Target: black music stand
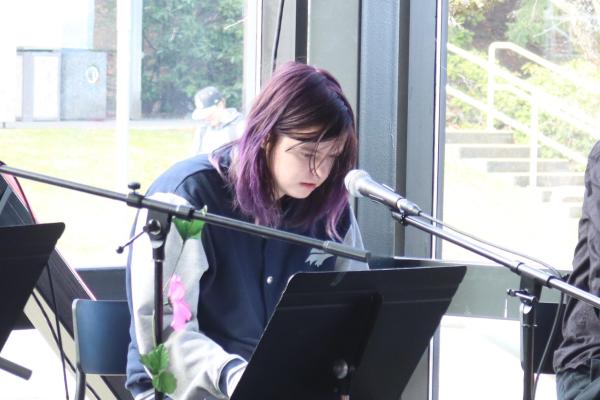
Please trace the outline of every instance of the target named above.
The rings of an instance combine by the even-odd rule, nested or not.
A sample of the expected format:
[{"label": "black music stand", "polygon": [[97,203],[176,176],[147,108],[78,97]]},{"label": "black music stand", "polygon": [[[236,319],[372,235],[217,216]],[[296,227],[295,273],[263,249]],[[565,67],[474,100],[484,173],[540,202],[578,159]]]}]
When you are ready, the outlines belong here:
[{"label": "black music stand", "polygon": [[437,327],[466,272],[465,266],[447,266],[443,267],[417,267],[402,269],[380,269],[367,271],[298,273],[292,277],[233,395],[232,400],[260,399],[265,400],[329,400],[342,398],[356,400],[398,400]]},{"label": "black music stand", "polygon": [[[27,225],[0,227],[0,350],[2,349],[34,288],[55,246],[65,227],[63,223],[51,223],[49,224]],[[27,380],[32,372],[0,357],[0,369],[5,370]]]}]

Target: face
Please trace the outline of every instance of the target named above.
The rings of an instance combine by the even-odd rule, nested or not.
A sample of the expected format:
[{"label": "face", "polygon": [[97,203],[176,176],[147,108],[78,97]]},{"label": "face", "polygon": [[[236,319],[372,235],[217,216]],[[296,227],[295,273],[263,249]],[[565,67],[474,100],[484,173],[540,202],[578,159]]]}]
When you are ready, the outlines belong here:
[{"label": "face", "polygon": [[285,195],[298,199],[302,199],[307,197],[326,180],[336,159],[341,152],[343,145],[339,140],[324,141],[318,144],[310,142],[304,142],[280,135],[270,151],[270,167],[273,178],[278,199]]}]

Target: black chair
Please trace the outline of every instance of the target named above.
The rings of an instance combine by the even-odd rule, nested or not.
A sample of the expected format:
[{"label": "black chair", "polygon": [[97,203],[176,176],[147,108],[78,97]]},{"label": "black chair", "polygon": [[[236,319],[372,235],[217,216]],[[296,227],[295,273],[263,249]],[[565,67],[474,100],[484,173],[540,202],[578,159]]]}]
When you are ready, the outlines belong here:
[{"label": "black chair", "polygon": [[86,374],[111,375],[126,375],[127,354],[130,337],[129,333],[130,317],[127,301],[110,301],[106,300],[98,301],[83,299],[75,299],[72,306],[73,310],[73,321],[76,352],[76,400],[83,400],[85,396],[86,382]]}]

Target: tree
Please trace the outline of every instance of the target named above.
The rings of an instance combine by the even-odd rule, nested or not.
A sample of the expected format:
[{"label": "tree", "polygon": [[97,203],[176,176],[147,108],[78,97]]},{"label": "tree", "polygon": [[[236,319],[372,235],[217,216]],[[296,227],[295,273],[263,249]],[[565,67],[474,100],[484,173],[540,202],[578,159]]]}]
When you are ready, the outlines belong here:
[{"label": "tree", "polygon": [[173,116],[186,114],[191,110],[192,98],[197,90],[209,85],[218,87],[224,95],[229,106],[239,107],[241,103],[243,46],[243,0],[145,0],[144,5],[143,24],[144,56],[142,66],[142,105],[144,114],[156,115],[160,114]]},{"label": "tree", "polygon": [[547,28],[548,23],[545,12],[549,5],[549,0],[521,0],[516,10],[512,13],[511,20],[507,25],[508,29],[506,33],[507,39],[517,44],[522,47],[527,48],[538,53],[543,53],[546,35],[542,34]]},{"label": "tree", "polygon": [[480,29],[482,24],[485,25],[490,24],[487,18],[488,13],[498,6],[505,2],[505,0],[449,0],[449,18],[448,22],[449,26],[449,42],[464,48],[470,48],[473,44],[474,39],[477,32],[485,31],[485,29]]}]

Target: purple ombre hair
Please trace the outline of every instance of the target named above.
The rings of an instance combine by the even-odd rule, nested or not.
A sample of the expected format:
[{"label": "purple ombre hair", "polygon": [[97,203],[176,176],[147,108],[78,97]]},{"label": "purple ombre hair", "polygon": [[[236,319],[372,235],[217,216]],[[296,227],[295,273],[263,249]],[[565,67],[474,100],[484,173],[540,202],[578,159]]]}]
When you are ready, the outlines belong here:
[{"label": "purple ombre hair", "polygon": [[[324,220],[327,235],[331,238],[341,239],[336,227],[348,204],[347,195],[343,182],[346,174],[355,166],[357,155],[357,142],[353,112],[337,80],[327,71],[308,65],[292,62],[283,65],[278,69],[256,99],[248,115],[246,127],[243,136],[233,144],[234,160],[228,178],[235,194],[235,204],[243,213],[263,225],[274,227],[286,226],[299,228],[314,233],[317,221]],[[305,199],[293,199],[286,196],[279,201],[276,197],[275,183],[269,167],[269,151],[281,134],[300,141],[318,144],[322,141],[336,140],[343,144],[341,153],[336,159],[326,180]],[[290,205],[283,216],[281,200]],[[310,164],[314,165],[314,154]]]}]

